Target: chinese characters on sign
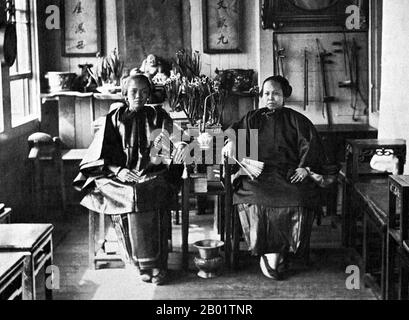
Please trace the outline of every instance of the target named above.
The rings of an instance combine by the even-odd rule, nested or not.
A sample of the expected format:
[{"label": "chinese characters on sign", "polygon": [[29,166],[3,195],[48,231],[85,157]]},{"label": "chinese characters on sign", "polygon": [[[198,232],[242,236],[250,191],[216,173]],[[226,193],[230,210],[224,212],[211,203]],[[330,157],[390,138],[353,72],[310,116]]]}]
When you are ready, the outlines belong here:
[{"label": "chinese characters on sign", "polygon": [[205,21],[204,26],[208,29],[204,31],[205,38],[205,52],[226,52],[239,51],[240,6],[240,0],[204,0],[204,7],[203,9],[205,13],[204,17]]},{"label": "chinese characters on sign", "polygon": [[98,0],[66,0],[64,3],[64,15],[65,21],[64,35],[65,41],[64,46],[64,53],[69,56],[82,55],[86,56],[87,55],[92,56],[100,51],[100,38],[98,24],[99,26],[99,7]]}]

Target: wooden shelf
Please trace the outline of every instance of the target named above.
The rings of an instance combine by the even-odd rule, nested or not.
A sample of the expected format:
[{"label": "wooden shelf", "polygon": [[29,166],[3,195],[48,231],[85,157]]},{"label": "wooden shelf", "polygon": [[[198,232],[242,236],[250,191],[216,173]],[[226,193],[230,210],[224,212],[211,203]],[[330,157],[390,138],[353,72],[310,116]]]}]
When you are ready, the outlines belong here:
[{"label": "wooden shelf", "polygon": [[86,93],[75,91],[60,91],[62,92],[48,93],[42,93],[40,97],[43,101],[46,100],[57,100],[61,96],[69,97],[88,98],[94,98],[98,100],[123,100],[123,98],[121,94],[114,94],[98,93],[94,93],[90,92]]}]

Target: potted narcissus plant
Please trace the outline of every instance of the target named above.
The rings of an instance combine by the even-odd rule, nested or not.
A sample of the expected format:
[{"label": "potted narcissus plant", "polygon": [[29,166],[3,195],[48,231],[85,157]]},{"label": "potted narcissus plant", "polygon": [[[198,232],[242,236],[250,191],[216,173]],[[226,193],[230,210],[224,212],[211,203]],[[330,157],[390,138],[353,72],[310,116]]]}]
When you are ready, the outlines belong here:
[{"label": "potted narcissus plant", "polygon": [[121,59],[117,49],[116,48],[107,56],[102,56],[99,52],[97,55],[96,76],[98,80],[99,87],[98,90],[102,92],[108,92],[112,93],[120,91],[120,84],[121,78],[123,74],[124,65],[124,61]]},{"label": "potted narcissus plant", "polygon": [[173,65],[173,69],[170,76],[166,81],[164,85],[167,98],[171,110],[177,112],[183,112],[188,120],[188,128],[192,136],[198,136],[198,142],[203,149],[209,148],[213,139],[209,133],[217,133],[221,131],[221,126],[222,116],[225,104],[225,100],[227,93],[222,87],[219,80],[200,74],[201,66],[201,61],[199,52],[195,51],[192,55],[185,50],[177,52]]}]

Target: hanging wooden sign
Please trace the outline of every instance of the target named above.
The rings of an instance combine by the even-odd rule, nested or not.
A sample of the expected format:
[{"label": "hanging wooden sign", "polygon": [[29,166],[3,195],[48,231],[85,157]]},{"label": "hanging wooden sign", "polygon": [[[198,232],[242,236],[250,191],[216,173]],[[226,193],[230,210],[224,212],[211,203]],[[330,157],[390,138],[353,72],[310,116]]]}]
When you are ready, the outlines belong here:
[{"label": "hanging wooden sign", "polygon": [[240,40],[241,36],[241,27],[242,23],[241,18],[241,10],[242,2],[238,0],[223,0],[219,1],[207,0],[202,0],[203,20],[203,28],[204,50],[205,53],[241,53],[241,45]]},{"label": "hanging wooden sign", "polygon": [[62,44],[63,46],[62,51],[64,56],[96,56],[97,52],[101,52],[101,39],[100,0],[89,0],[85,1],[79,0],[62,0],[62,6],[63,26],[62,33],[63,39]]}]

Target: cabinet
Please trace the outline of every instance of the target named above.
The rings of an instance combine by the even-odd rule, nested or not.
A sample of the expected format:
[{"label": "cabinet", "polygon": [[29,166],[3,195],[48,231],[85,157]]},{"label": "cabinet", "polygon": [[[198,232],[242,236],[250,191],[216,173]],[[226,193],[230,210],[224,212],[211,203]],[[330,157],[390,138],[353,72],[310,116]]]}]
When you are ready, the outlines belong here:
[{"label": "cabinet", "polygon": [[41,126],[41,131],[49,134],[52,136],[59,136],[65,148],[70,149],[79,149],[88,148],[93,138],[93,123],[101,117],[107,114],[112,103],[123,101],[121,95],[111,94],[80,93],[78,92],[63,92],[56,94],[46,94],[42,95]]}]

